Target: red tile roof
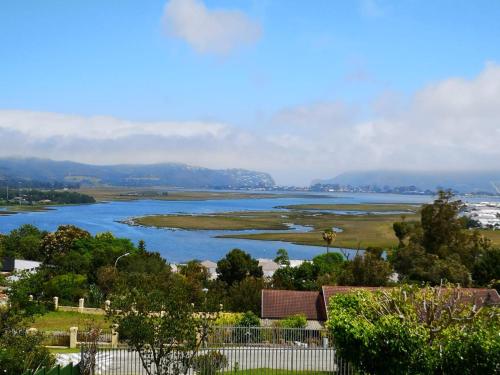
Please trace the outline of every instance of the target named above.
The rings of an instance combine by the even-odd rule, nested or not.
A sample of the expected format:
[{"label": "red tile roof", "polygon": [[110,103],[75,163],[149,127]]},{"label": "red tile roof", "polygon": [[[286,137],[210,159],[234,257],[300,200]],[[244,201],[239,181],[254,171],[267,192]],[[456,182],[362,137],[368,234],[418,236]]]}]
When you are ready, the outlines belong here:
[{"label": "red tile roof", "polygon": [[262,302],[261,317],[265,319],[279,319],[298,314],[304,314],[308,320],[315,320],[324,321],[326,318],[326,312],[324,308],[324,303],[320,292],[280,290],[270,290],[264,289],[262,292]]},{"label": "red tile roof", "polygon": [[[296,291],[286,290],[262,290],[262,300],[261,317],[265,319],[281,319],[296,314],[305,314],[308,320],[314,320],[325,321],[327,318],[327,308],[329,299],[336,294],[344,294],[361,290],[369,291],[388,290],[392,288],[384,287],[365,287],[343,286],[323,286],[321,292]],[[474,302],[481,306],[495,304],[500,304],[500,297],[498,293],[495,289],[478,288],[460,288],[463,293],[462,300],[465,302]]]}]

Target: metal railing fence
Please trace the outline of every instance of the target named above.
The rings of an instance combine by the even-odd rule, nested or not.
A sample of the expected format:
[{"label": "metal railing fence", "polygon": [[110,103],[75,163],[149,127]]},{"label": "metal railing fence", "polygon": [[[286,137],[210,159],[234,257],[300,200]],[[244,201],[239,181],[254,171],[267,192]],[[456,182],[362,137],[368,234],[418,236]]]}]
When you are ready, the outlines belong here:
[{"label": "metal railing fence", "polygon": [[[157,369],[147,352],[143,352],[142,360],[138,352],[132,349],[125,349],[99,348],[95,358],[94,375],[136,375],[187,374],[214,375],[219,374],[252,375],[322,375],[330,374],[343,375],[356,375],[354,368],[348,363],[338,356],[330,338],[325,330],[266,327],[215,327],[191,362],[182,363],[183,353],[173,353],[168,366],[163,363],[165,368],[161,370]],[[174,371],[174,366],[178,366],[179,373]],[[82,355],[86,346],[82,345]]]}]

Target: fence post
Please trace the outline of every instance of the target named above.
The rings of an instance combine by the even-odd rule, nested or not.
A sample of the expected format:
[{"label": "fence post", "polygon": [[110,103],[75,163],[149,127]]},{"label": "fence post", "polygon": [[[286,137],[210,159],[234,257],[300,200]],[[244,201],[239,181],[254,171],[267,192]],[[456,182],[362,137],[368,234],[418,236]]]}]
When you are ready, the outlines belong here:
[{"label": "fence post", "polygon": [[78,311],[81,313],[83,313],[84,307],[84,298],[80,298],[79,300],[79,304]]},{"label": "fence post", "polygon": [[119,335],[118,330],[118,326],[116,323],[112,328],[111,344],[111,348],[116,348],[118,347]]},{"label": "fence post", "polygon": [[53,297],[54,309],[54,311],[57,311],[59,306],[58,304],[58,300],[59,300],[57,296],[55,297]]},{"label": "fence post", "polygon": [[70,348],[72,348],[72,349],[77,347],[77,337],[78,327],[71,327],[70,330]]},{"label": "fence post", "polygon": [[110,308],[111,302],[110,300],[106,300],[104,303],[106,313],[107,312],[108,312]]}]

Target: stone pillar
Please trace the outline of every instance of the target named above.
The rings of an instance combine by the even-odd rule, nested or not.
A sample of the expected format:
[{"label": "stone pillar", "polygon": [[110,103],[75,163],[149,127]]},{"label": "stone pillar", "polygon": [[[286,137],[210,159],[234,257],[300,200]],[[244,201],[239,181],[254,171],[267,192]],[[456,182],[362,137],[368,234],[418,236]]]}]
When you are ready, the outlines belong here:
[{"label": "stone pillar", "polygon": [[29,297],[29,301],[33,301],[34,298],[33,295],[30,294]]},{"label": "stone pillar", "polygon": [[59,306],[58,305],[58,297],[53,297],[54,309],[54,311],[57,311]]},{"label": "stone pillar", "polygon": [[117,348],[118,346],[119,336],[118,329],[118,325],[114,324],[112,328],[111,346],[113,348]]},{"label": "stone pillar", "polygon": [[104,303],[105,311],[109,311],[110,310],[110,306],[111,302],[110,300],[106,300]]},{"label": "stone pillar", "polygon": [[84,298],[80,298],[79,301],[78,311],[81,313],[83,313],[84,309]]},{"label": "stone pillar", "polygon": [[76,348],[77,346],[77,339],[78,327],[71,327],[70,330],[70,348]]}]

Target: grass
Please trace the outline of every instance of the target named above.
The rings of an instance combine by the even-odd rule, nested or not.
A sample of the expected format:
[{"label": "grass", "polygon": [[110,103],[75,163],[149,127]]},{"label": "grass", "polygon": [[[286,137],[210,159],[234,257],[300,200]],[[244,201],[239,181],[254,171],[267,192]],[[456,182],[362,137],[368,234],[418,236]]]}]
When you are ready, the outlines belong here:
[{"label": "grass", "polygon": [[[398,242],[392,227],[394,222],[402,220],[400,214],[386,214],[342,215],[320,211],[315,212],[296,210],[287,211],[230,212],[207,215],[162,215],[150,216],[134,219],[135,224],[159,227],[177,228],[191,230],[276,230],[280,232],[266,233],[240,233],[220,235],[219,238],[233,238],[272,241],[280,241],[304,245],[325,246],[322,236],[323,229],[335,227],[342,229],[332,246],[337,247],[356,249],[363,249],[371,246],[386,248],[396,246]],[[491,239],[494,245],[500,245],[500,231],[489,231],[483,230],[482,234]],[[290,223],[311,227],[312,231],[302,232],[287,230]],[[416,213],[408,212],[404,214],[408,220],[416,220],[420,217]],[[387,211],[399,211],[391,208]]]},{"label": "grass", "polygon": [[85,314],[74,312],[53,311],[35,318],[35,320],[31,325],[31,327],[36,328],[40,331],[69,331],[69,328],[75,326],[81,329],[87,328],[90,325],[99,327],[103,329],[109,328],[110,324],[103,315]]},{"label": "grass", "polygon": [[7,216],[12,215],[23,212],[34,212],[47,211],[51,209],[45,206],[39,205],[9,205],[7,206],[0,206],[0,208],[5,208],[5,210],[0,210],[0,216]]},{"label": "grass", "polygon": [[[235,234],[219,236],[223,238],[236,238],[275,241],[282,241],[308,245],[325,246],[321,234],[325,228],[337,227],[343,230],[337,237],[334,246],[338,247],[353,248],[372,246],[389,247],[397,244],[397,238],[393,235],[392,224],[400,219],[400,215],[391,214],[383,215],[340,215],[322,212],[315,213],[294,210],[289,212],[272,211],[248,212],[231,212],[209,215],[166,215],[148,216],[135,219],[134,222],[141,225],[198,230],[210,229],[215,230],[242,230],[246,229],[265,230],[275,229],[283,231],[272,233]],[[287,230],[290,223],[312,227],[312,232],[300,232]],[[408,219],[414,218],[415,214],[407,213]]]},{"label": "grass", "polygon": [[403,204],[386,204],[383,203],[379,204],[309,204],[297,205],[279,206],[276,208],[283,208],[295,210],[315,210],[322,211],[320,210],[339,211],[355,211],[378,212],[417,212],[420,206],[419,205]]},{"label": "grass", "polygon": [[78,348],[48,348],[49,352],[53,354],[65,354],[80,353],[82,349]]},{"label": "grass", "polygon": [[[214,200],[237,199],[264,199],[284,197],[302,197],[306,195],[302,194],[284,194],[262,193],[238,192],[226,192],[222,191],[218,192],[210,191],[190,191],[170,190],[166,188],[133,189],[129,188],[106,187],[98,188],[84,188],[79,190],[79,192],[85,194],[93,196],[98,201],[128,201],[142,199],[152,199],[172,201],[193,201]],[[325,197],[318,195],[307,195],[307,197]],[[160,194],[168,190],[168,195],[162,195]]]},{"label": "grass", "polygon": [[134,219],[133,222],[138,225],[173,228],[192,230],[246,230],[250,229],[265,230],[287,230],[288,226],[285,224],[274,215],[261,215],[258,213],[246,212],[248,213],[230,213],[207,215],[156,215],[143,217]]}]

